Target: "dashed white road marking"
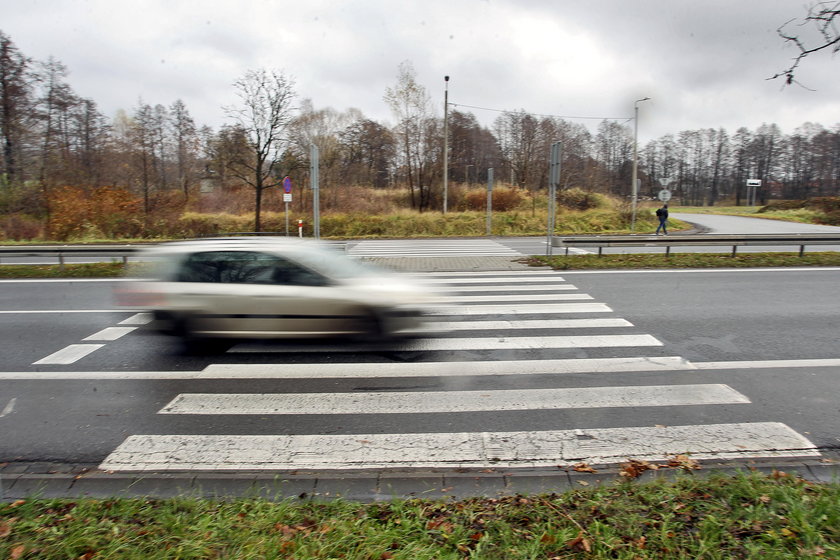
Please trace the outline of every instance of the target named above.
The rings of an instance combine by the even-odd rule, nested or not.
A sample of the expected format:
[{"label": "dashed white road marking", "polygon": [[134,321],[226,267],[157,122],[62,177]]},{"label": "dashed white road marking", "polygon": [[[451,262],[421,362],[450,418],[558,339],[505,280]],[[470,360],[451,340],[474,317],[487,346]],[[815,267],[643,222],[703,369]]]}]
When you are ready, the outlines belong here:
[{"label": "dashed white road marking", "polygon": [[16,403],[16,398],[12,398],[9,402],[0,413],[0,418],[4,417],[12,413],[14,410]]},{"label": "dashed white road marking", "polygon": [[72,344],[44,358],[33,363],[33,365],[53,364],[60,365],[65,365],[72,364],[91,353],[103,347],[105,344]]},{"label": "dashed white road marking", "polygon": [[120,325],[144,325],[150,323],[153,319],[152,314],[147,312],[141,312],[135,314],[128,318],[124,320],[119,322]]},{"label": "dashed white road marking", "polygon": [[100,331],[83,339],[83,341],[114,341],[131,332],[137,329],[137,327],[106,327]]},{"label": "dashed white road marking", "polygon": [[745,404],[751,402],[745,396],[725,384],[697,385],[626,386],[544,389],[473,391],[388,392],[318,393],[192,393],[180,394],[161,410],[159,414],[266,415],[276,414],[287,415],[378,414],[482,412],[495,411],[554,410],[562,409],[678,406],[720,404]]},{"label": "dashed white road marking", "polygon": [[545,431],[432,433],[398,434],[262,435],[135,435],[129,437],[99,465],[101,469],[111,471],[232,470],[326,470],[408,468],[466,468],[565,467],[581,462],[597,465],[617,463],[631,458],[656,462],[682,453],[698,460],[714,459],[725,460],[765,457],[819,457],[819,453],[811,442],[782,423],[762,422],[700,425]]}]

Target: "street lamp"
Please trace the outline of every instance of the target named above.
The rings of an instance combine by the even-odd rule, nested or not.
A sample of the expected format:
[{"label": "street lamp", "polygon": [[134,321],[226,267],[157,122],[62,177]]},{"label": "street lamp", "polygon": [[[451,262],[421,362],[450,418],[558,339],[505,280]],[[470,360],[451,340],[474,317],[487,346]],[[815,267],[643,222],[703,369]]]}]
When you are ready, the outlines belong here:
[{"label": "street lamp", "polygon": [[637,177],[638,171],[638,118],[639,112],[638,107],[638,103],[649,100],[649,97],[645,97],[634,102],[634,132],[633,155],[632,178],[632,208],[631,231],[635,231],[635,225],[637,210],[638,186],[638,181]]},{"label": "street lamp", "polygon": [[444,116],[444,148],[443,191],[443,214],[447,214],[448,184],[448,87],[449,77],[447,74],[444,78],[445,82],[445,93]]}]

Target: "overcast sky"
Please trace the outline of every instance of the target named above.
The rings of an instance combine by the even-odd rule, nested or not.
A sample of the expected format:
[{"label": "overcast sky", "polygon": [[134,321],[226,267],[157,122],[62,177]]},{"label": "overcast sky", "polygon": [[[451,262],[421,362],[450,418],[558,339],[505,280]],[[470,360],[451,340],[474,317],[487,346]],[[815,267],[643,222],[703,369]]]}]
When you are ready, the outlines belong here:
[{"label": "overcast sky", "polygon": [[[808,121],[830,128],[840,123],[840,59],[825,53],[809,57],[796,77],[814,91],[765,79],[784,69],[797,51],[777,37],[776,29],[790,19],[804,16],[809,0],[485,0],[235,0],[0,0],[0,27],[25,55],[43,62],[51,55],[68,66],[70,83],[76,94],[93,99],[109,118],[122,108],[130,113],[139,102],[167,105],[181,98],[198,124],[217,128],[226,122],[222,107],[236,102],[231,84],[250,68],[275,68],[294,78],[299,99],[311,99],[315,108],[359,109],[368,117],[384,123],[394,122],[382,94],[395,84],[399,63],[410,60],[438,111],[443,115],[444,75],[450,75],[449,100],[490,127],[498,113],[464,106],[572,117],[632,117],[634,100],[651,97],[640,105],[640,141],[690,129],[725,127],[731,134],[741,125],[753,130],[763,123],[777,123],[786,134]],[[596,127],[599,120],[574,120]]]}]

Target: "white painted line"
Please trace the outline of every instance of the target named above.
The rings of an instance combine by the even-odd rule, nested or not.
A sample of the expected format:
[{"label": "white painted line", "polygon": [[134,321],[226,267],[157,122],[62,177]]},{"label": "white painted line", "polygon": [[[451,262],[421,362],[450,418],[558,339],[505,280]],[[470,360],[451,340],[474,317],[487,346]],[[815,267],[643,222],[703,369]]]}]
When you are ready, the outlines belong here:
[{"label": "white painted line", "polygon": [[153,314],[146,312],[141,312],[135,314],[119,323],[121,325],[144,325],[150,323],[153,319]]},{"label": "white painted line", "polygon": [[70,309],[66,310],[0,310],[0,314],[63,314],[86,313],[126,313],[126,310],[111,309],[109,310],[77,310]]},{"label": "white painted line", "polygon": [[9,402],[0,413],[0,418],[4,417],[10,414],[14,411],[14,409],[16,402],[16,398],[12,398]]},{"label": "white painted line", "polygon": [[730,273],[757,273],[764,274],[773,273],[834,272],[840,271],[840,267],[806,267],[796,268],[781,267],[777,268],[726,268],[704,269],[646,269],[624,270],[586,270],[574,271],[564,270],[563,275],[602,274],[686,274],[709,273],[711,274]]},{"label": "white painted line", "polygon": [[[116,282],[135,281],[138,279],[123,277],[114,277],[112,278],[82,278],[72,279],[68,278],[60,279],[8,279],[0,280],[0,283],[89,283]],[[46,263],[49,264],[56,264],[54,263]]]},{"label": "white painted line", "polygon": [[602,303],[570,303],[548,304],[524,304],[461,306],[457,305],[444,306],[436,305],[428,310],[430,315],[493,315],[537,314],[574,313],[590,313],[613,312],[610,307]]},{"label": "white painted line", "polygon": [[0,372],[0,380],[42,380],[46,379],[79,380],[105,380],[210,379],[255,378],[287,379],[304,378],[334,378],[437,377],[551,374],[697,370],[692,363],[680,357],[630,357],[626,358],[594,358],[547,360],[444,362],[392,363],[264,364],[211,364],[202,371],[164,371],[32,372]]},{"label": "white painted line", "polygon": [[451,331],[474,330],[487,330],[508,329],[512,330],[523,329],[552,329],[629,327],[634,326],[628,320],[617,318],[602,318],[598,319],[562,319],[522,320],[518,321],[514,320],[506,321],[502,320],[441,322],[429,322],[424,326],[429,330]]},{"label": "white painted line", "polygon": [[83,339],[83,341],[114,341],[131,332],[137,329],[137,327],[108,327],[98,332]]},{"label": "white painted line", "polygon": [[506,302],[548,301],[569,301],[590,300],[594,299],[591,295],[578,293],[572,294],[565,293],[561,294],[525,294],[503,295],[462,295],[438,297],[434,298],[433,303],[460,302],[474,303],[479,302]]},{"label": "white painted line", "polygon": [[[662,342],[650,335],[619,335],[529,336],[502,338],[423,338],[404,341],[366,344],[362,349],[355,345],[341,344],[329,344],[306,346],[305,352],[323,352],[394,351],[455,351],[480,350],[554,349],[621,347],[638,347],[663,346]],[[266,344],[244,342],[229,349],[227,353],[284,353],[301,352],[301,347],[285,342],[277,344],[265,343]]]},{"label": "white painted line", "polygon": [[723,384],[689,385],[635,386],[476,391],[388,392],[318,393],[238,393],[228,394],[194,393],[180,394],[161,410],[159,414],[265,415],[280,414],[285,415],[376,414],[486,412],[537,410],[564,410],[586,408],[646,407],[722,404],[745,404],[751,402],[744,395]]},{"label": "white painted line", "polygon": [[0,372],[0,380],[151,380],[166,379],[177,380],[194,379],[261,378],[284,379],[290,378],[399,377],[555,374],[576,373],[610,373],[617,372],[706,370],[840,367],[840,359],[829,359],[727,362],[692,362],[679,357],[632,357],[624,358],[467,362],[443,362],[343,364],[212,364],[202,371],[102,371],[32,372]]},{"label": "white painted line", "polygon": [[100,464],[100,469],[111,471],[154,471],[189,470],[214,471],[252,470],[328,470],[412,468],[466,468],[567,467],[579,462],[597,465],[620,463],[629,459],[660,461],[679,454],[687,454],[695,460],[728,460],[768,457],[820,457],[819,453],[811,442],[782,423],[765,422],[678,426],[544,431],[387,434],[277,435],[135,435],[128,438]]},{"label": "white painted line", "polygon": [[526,285],[522,286],[518,285],[514,286],[459,286],[437,287],[442,291],[446,293],[453,293],[476,292],[486,293],[505,292],[541,292],[564,291],[571,291],[579,289],[571,284],[560,284],[558,285]]},{"label": "white painted line", "polygon": [[72,364],[98,349],[103,347],[105,344],[75,344],[69,346],[33,363],[33,365],[52,364],[56,364],[63,365]]}]

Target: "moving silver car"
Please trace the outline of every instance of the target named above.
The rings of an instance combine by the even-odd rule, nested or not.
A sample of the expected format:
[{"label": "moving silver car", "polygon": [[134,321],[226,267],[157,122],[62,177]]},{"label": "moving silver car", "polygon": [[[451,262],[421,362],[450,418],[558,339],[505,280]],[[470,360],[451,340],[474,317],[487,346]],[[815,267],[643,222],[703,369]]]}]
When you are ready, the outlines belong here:
[{"label": "moving silver car", "polygon": [[425,306],[434,301],[435,293],[411,279],[354,260],[337,250],[313,241],[294,238],[249,236],[163,243],[145,250],[139,257],[145,278],[130,283],[119,289],[116,300],[119,304],[153,312],[156,330],[189,338],[273,338],[369,335],[384,337],[415,332],[422,327]]}]

